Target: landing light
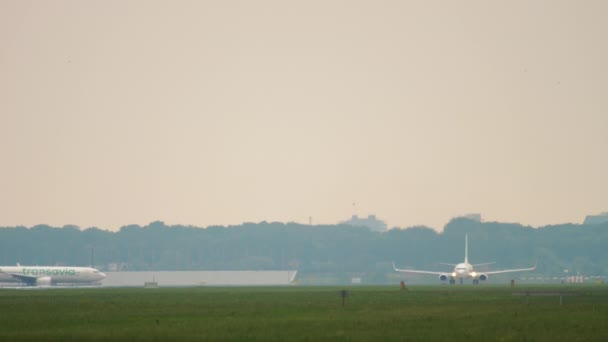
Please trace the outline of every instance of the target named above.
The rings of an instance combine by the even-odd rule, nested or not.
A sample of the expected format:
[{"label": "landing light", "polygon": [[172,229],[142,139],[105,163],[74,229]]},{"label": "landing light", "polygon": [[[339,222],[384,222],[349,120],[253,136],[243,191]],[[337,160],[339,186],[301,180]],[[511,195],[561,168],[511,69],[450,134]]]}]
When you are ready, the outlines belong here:
[{"label": "landing light", "polygon": [[453,272],[452,275],[452,277],[456,277],[456,272]]},{"label": "landing light", "polygon": [[469,274],[473,277],[476,277],[477,275],[477,273],[476,272],[472,272]]}]

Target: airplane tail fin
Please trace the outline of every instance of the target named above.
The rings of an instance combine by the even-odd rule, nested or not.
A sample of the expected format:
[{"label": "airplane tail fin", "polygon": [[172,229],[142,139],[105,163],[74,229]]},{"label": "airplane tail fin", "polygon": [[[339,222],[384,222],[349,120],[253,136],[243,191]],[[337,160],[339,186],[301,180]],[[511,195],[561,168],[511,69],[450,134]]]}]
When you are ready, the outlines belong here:
[{"label": "airplane tail fin", "polygon": [[464,263],[468,263],[468,234],[465,234],[465,256]]}]

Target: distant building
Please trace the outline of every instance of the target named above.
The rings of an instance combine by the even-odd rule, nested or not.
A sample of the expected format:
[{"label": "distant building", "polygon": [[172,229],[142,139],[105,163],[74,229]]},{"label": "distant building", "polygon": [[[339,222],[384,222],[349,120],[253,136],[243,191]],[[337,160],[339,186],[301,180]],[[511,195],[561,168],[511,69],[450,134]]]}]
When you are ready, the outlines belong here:
[{"label": "distant building", "polygon": [[387,230],[387,225],[384,221],[377,219],[375,215],[370,215],[366,218],[360,218],[356,215],[353,215],[350,220],[344,221],[340,223],[355,226],[361,226],[370,228],[373,231],[379,232],[383,232]]},{"label": "distant building", "polygon": [[102,286],[119,287],[132,286],[163,287],[186,286],[268,286],[291,285],[296,283],[297,270],[285,270],[283,271],[150,271],[128,272],[106,272],[107,277],[102,281]]},{"label": "distant building", "polygon": [[482,221],[482,217],[480,213],[473,213],[469,214],[463,215],[457,218],[463,218],[478,222],[480,222]]},{"label": "distant building", "polygon": [[584,224],[587,225],[599,224],[608,222],[608,212],[604,212],[598,215],[587,215],[584,221]]}]

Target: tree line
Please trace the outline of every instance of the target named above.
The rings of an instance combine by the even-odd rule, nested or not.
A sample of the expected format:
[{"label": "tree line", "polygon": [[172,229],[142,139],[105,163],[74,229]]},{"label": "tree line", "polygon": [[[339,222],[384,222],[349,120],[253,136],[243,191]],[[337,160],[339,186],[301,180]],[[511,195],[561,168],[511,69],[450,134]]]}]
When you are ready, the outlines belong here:
[{"label": "tree line", "polygon": [[465,233],[469,238],[469,258],[472,263],[496,261],[492,268],[529,267],[538,261],[537,274],[548,276],[563,276],[566,271],[570,274],[608,275],[608,223],[592,225],[566,224],[534,228],[517,224],[477,221],[464,218],[451,220],[441,233],[427,227],[413,227],[405,229],[392,229],[385,232],[372,232],[369,228],[346,225],[308,225],[272,222],[246,223],[236,226],[213,226],[205,228],[177,225],[170,226],[158,220],[145,226],[128,225],[115,232],[93,228],[81,229],[75,226],[53,227],[45,225],[0,228],[0,264],[94,266],[102,270],[158,271],[165,270],[273,270],[297,269],[302,273],[321,273],[325,272],[374,275],[384,275],[391,270],[393,261],[401,267],[437,270],[450,269],[437,263],[455,263],[463,261]]}]

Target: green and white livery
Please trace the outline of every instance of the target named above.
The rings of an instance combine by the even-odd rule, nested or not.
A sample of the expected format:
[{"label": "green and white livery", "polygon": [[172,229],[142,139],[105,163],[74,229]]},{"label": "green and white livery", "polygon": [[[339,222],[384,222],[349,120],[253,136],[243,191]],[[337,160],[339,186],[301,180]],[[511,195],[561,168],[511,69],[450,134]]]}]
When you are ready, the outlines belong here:
[{"label": "green and white livery", "polygon": [[95,284],[100,282],[107,276],[95,268],[87,267],[55,266],[24,266],[18,265],[16,266],[0,266],[0,282],[20,283],[32,286],[46,286],[66,284]]}]

